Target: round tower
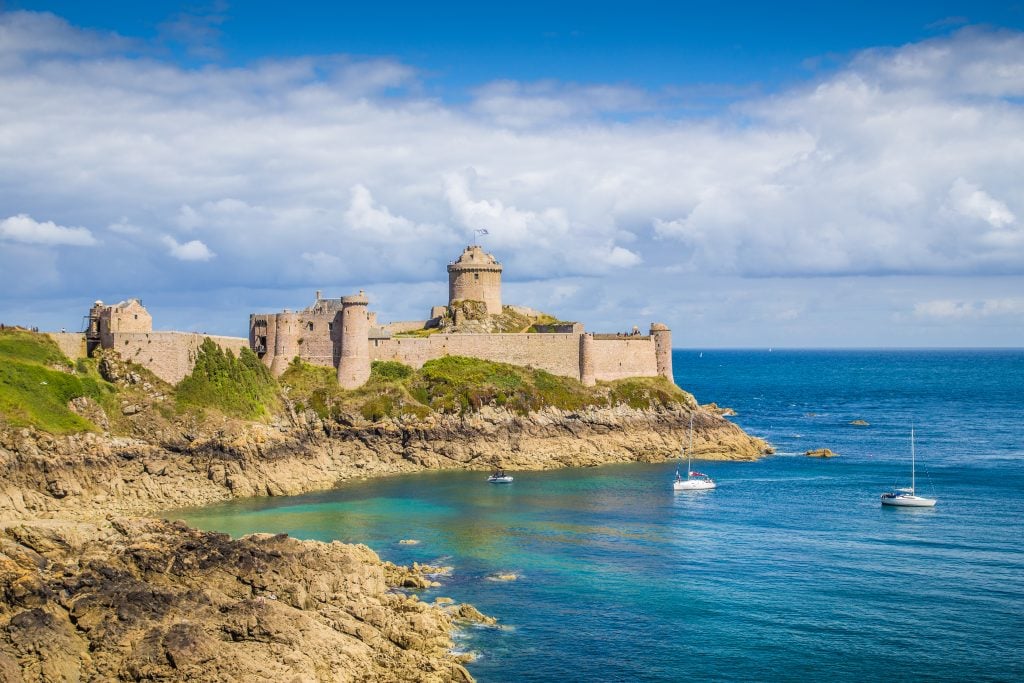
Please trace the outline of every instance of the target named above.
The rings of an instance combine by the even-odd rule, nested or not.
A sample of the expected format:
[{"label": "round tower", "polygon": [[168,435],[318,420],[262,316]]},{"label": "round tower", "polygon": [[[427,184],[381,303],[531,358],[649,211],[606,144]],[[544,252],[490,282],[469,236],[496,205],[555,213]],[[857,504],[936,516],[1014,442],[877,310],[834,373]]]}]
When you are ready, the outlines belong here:
[{"label": "round tower", "polygon": [[338,364],[337,374],[339,385],[346,389],[353,389],[362,385],[368,380],[370,373],[369,334],[369,318],[367,312],[368,299],[361,289],[358,295],[342,297],[341,326],[341,351]]},{"label": "round tower", "polygon": [[665,324],[659,323],[652,323],[650,327],[650,334],[654,342],[657,370],[657,374],[672,382],[674,381],[672,369],[671,342],[671,331]]},{"label": "round tower", "polygon": [[276,332],[274,343],[273,357],[270,368],[272,375],[279,377],[286,369],[298,352],[298,343],[299,327],[297,314],[285,311],[274,315],[275,323],[274,327]]},{"label": "round tower", "polygon": [[596,385],[593,351],[593,347],[594,339],[592,334],[588,333],[580,334],[579,359],[579,371],[581,383],[585,386],[593,386]]},{"label": "round tower", "polygon": [[466,248],[457,260],[447,266],[449,277],[449,305],[458,300],[466,300],[481,301],[485,303],[488,315],[500,314],[502,310],[501,291],[501,278],[502,266],[491,254],[487,253],[478,245],[471,245]]}]

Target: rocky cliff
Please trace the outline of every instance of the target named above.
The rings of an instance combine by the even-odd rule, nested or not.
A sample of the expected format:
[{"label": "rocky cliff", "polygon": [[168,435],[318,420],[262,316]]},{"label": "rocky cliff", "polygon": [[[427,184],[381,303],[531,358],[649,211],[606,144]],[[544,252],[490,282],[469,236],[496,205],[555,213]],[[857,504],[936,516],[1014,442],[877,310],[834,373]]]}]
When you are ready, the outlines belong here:
[{"label": "rocky cliff", "polygon": [[749,436],[731,422],[700,408],[677,406],[640,410],[621,405],[613,408],[592,408],[576,412],[546,409],[523,415],[488,407],[467,416],[430,416],[424,420],[391,419],[371,424],[345,424],[319,418],[312,410],[275,423],[223,421],[193,432],[162,431],[146,437],[116,437],[89,432],[55,437],[28,427],[0,432],[0,512],[43,517],[98,514],[145,514],[176,507],[201,505],[236,497],[294,494],[327,488],[347,479],[442,468],[488,469],[498,466],[513,470],[582,466],[631,461],[658,462],[675,456],[687,435],[690,411],[694,410],[694,454],[701,459],[755,459],[768,450],[767,443]]}]

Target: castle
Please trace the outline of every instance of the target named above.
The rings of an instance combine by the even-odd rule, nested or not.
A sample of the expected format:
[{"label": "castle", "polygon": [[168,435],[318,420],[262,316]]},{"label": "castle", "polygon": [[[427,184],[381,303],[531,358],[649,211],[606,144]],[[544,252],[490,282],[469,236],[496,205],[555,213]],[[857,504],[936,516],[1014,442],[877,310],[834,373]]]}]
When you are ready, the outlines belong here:
[{"label": "castle", "polygon": [[[580,323],[553,322],[529,308],[503,305],[501,289],[502,264],[478,245],[470,245],[448,266],[449,300],[446,306],[433,306],[428,319],[380,324],[364,292],[334,299],[323,298],[318,290],[314,303],[303,310],[249,315],[249,339],[182,332],[153,332],[151,316],[139,300],[131,299],[110,306],[96,300],[85,319],[85,333],[49,333],[69,358],[87,357],[97,348],[114,349],[125,359],[138,363],[173,385],[191,373],[200,344],[207,338],[236,354],[248,346],[278,377],[295,357],[316,365],[335,368],[340,386],[351,389],[366,383],[373,360],[393,360],[418,368],[429,360],[451,354],[542,369],[557,375],[576,378],[589,387],[598,381],[657,375],[672,380],[671,332],[664,324],[651,323],[649,334],[595,334],[586,332]],[[493,331],[494,323],[505,320],[528,321],[525,329]]]},{"label": "castle", "polygon": [[600,380],[659,375],[672,381],[671,332],[664,324],[651,323],[649,335],[597,334],[587,333],[579,322],[531,326],[529,331],[505,332],[463,332],[467,319],[499,316],[505,313],[537,313],[520,307],[503,306],[501,291],[502,265],[478,245],[469,246],[447,267],[449,278],[449,300],[447,306],[434,306],[428,319],[379,325],[376,314],[368,309],[368,300],[364,293],[325,300],[318,291],[315,302],[304,310],[250,315],[249,346],[276,375],[280,375],[295,356],[312,364],[336,368],[339,385],[355,389],[367,380],[373,360],[393,360],[418,368],[429,360],[448,355],[460,355],[542,369],[557,375],[577,378],[590,387]]}]

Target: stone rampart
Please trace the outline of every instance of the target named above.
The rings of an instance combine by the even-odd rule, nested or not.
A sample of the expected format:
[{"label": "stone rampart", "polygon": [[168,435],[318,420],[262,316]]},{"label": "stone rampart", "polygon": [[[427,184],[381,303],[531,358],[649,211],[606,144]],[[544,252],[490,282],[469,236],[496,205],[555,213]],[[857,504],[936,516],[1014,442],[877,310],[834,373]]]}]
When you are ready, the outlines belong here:
[{"label": "stone rampart", "polygon": [[466,356],[542,369],[557,375],[579,378],[579,335],[573,334],[437,334],[421,338],[411,337],[369,341],[371,360],[396,360],[416,368],[421,367],[426,361],[448,355]]},{"label": "stone rampart", "polygon": [[55,342],[63,353],[72,361],[86,357],[86,337],[84,333],[47,333]]},{"label": "stone rampart", "polygon": [[658,368],[655,345],[650,337],[633,337],[611,338],[595,335],[592,345],[594,372],[595,379],[607,381],[640,376],[658,376]]},{"label": "stone rampart", "polygon": [[204,339],[208,337],[222,348],[230,351],[237,356],[243,348],[248,348],[249,342],[247,338],[228,337],[178,332],[148,332],[146,333],[118,333],[113,335],[111,348],[117,351],[123,359],[137,363],[152,371],[156,376],[172,384],[176,384],[189,374],[194,366],[197,352]]},{"label": "stone rampart", "polygon": [[424,329],[429,321],[397,321],[388,323],[382,326],[382,329],[392,334],[414,331]]}]

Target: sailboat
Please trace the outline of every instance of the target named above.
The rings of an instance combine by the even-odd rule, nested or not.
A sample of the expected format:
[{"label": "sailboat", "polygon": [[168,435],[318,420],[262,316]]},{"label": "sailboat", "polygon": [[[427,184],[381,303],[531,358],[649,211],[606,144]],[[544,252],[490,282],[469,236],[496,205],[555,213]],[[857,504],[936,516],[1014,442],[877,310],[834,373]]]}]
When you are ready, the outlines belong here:
[{"label": "sailboat", "polygon": [[892,491],[881,494],[881,505],[886,506],[911,507],[934,507],[937,500],[916,495],[915,489],[916,469],[914,442],[914,431],[912,426],[911,431],[911,444],[912,466],[911,486],[908,488],[896,488]]},{"label": "sailboat", "polygon": [[679,491],[705,490],[716,489],[716,484],[712,478],[705,474],[698,472],[692,470],[691,461],[693,446],[693,416],[691,411],[689,429],[689,446],[687,449],[687,475],[684,480],[677,467],[673,484],[673,491]]}]

